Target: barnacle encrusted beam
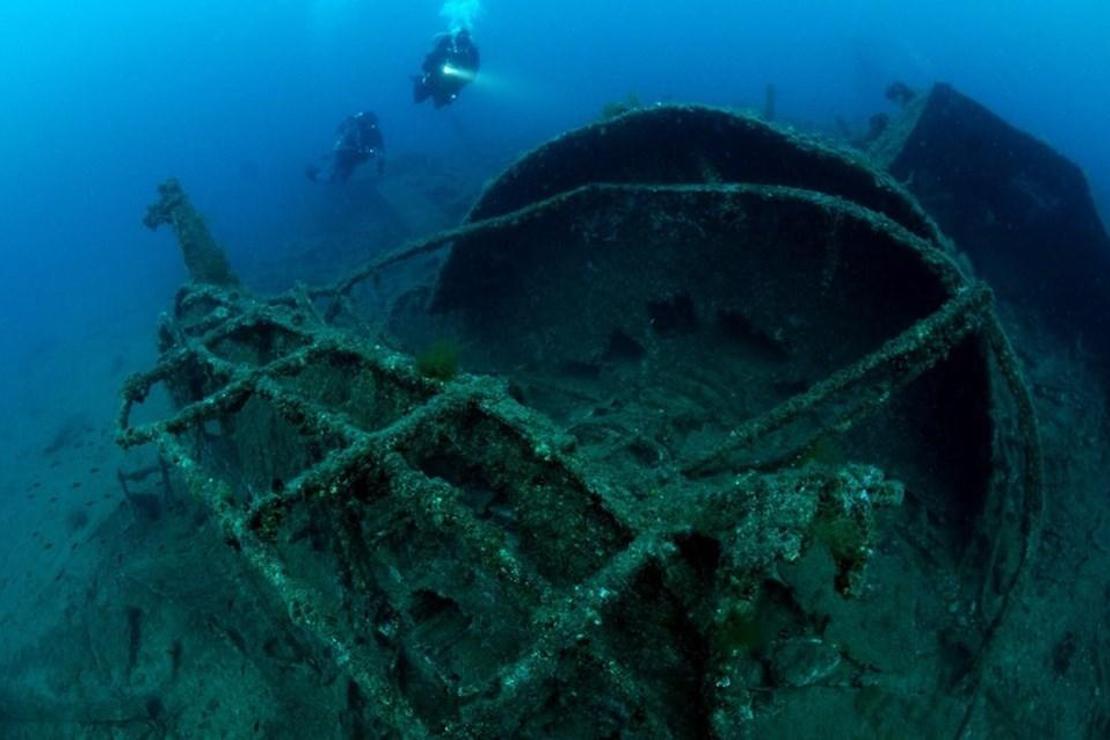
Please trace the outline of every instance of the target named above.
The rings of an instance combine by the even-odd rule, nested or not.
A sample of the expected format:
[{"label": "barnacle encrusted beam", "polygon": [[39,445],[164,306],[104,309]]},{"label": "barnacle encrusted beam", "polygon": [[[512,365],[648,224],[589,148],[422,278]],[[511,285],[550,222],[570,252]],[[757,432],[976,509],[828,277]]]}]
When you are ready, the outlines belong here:
[{"label": "barnacle encrusted beam", "polygon": [[158,187],[159,199],[149,206],[143,221],[144,225],[153,230],[163,225],[170,225],[175,234],[191,279],[196,282],[224,286],[238,285],[238,279],[232,271],[225,252],[216,242],[203,219],[196,210],[176,179],[169,179]]}]

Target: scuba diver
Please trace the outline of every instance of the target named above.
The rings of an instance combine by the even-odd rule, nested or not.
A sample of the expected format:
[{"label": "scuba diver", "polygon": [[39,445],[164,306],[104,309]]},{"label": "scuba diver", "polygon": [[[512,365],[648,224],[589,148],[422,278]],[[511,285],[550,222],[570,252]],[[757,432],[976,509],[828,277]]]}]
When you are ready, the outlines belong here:
[{"label": "scuba diver", "polygon": [[[371,159],[377,159],[379,175],[384,172],[384,140],[378,124],[377,116],[371,112],[360,112],[346,118],[339,126],[336,133],[337,137],[331,153],[323,156],[322,159],[330,159],[330,170],[324,180],[333,183],[342,183],[347,182],[358,167]],[[315,183],[321,179],[321,167],[311,164],[306,170],[306,176]]]},{"label": "scuba diver", "polygon": [[917,96],[917,93],[905,83],[900,81],[895,81],[888,86],[885,92],[885,98],[889,101],[903,108],[907,107]]},{"label": "scuba diver", "polygon": [[479,68],[479,52],[466,29],[447,34],[440,37],[432,51],[426,56],[422,65],[422,75],[414,78],[414,101],[419,104],[430,97],[436,108],[441,108],[453,102],[464,87],[476,78]]}]

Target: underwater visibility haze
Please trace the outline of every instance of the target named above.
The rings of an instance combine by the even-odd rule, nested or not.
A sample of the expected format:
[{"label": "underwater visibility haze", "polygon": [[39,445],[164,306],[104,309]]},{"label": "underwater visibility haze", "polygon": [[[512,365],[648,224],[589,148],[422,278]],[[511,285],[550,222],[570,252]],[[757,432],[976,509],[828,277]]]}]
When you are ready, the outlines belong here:
[{"label": "underwater visibility haze", "polygon": [[145,3],[8,0],[0,6],[0,329],[6,361],[0,365],[0,524],[0,737],[1106,737],[1110,732],[1110,429],[1107,400],[1110,354],[1110,96],[1110,6],[1097,2],[815,2],[242,0]]}]

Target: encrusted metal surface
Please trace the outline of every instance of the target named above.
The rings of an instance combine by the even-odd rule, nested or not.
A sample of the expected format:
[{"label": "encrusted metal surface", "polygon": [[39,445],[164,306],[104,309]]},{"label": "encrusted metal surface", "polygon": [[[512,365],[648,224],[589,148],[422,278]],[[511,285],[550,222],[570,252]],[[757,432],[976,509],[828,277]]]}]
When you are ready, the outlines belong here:
[{"label": "encrusted metal surface", "polygon": [[[850,597],[875,542],[875,508],[899,503],[903,488],[874,467],[860,464],[751,466],[742,459],[801,418],[808,426],[789,450],[812,445],[819,434],[841,434],[891,402],[915,378],[944,362],[957,344],[978,336],[1009,396],[1020,433],[1022,472],[1012,484],[998,484],[996,494],[1018,504],[1022,545],[980,653],[981,664],[1025,570],[1037,533],[1040,499],[1040,461],[1035,419],[1013,354],[995,318],[988,288],[967,280],[948,263],[942,247],[845,200],[788,188],[713,184],[656,186],[599,183],[584,185],[433,237],[376,261],[335,285],[259,301],[233,286],[194,284],[184,289],[162,334],[163,354],[157,368],[127,381],[118,437],[125,448],[153,442],[218,518],[228,540],[272,585],[293,620],[325,644],[332,659],[355,680],[383,734],[509,736],[567,733],[595,736],[732,736],[752,713],[752,697],[738,666],[757,615],[760,584],[780,561],[795,562],[809,546],[827,547],[837,570],[832,587]],[[349,299],[355,286],[408,257],[513,228],[560,209],[581,210],[616,199],[631,211],[662,193],[699,203],[751,196],[808,200],[865,222],[931,267],[949,293],[936,309],[853,362],[738,427],[714,450],[680,461],[649,502],[624,495],[622,477],[593,460],[567,432],[516,399],[503,379],[463,375],[440,381],[422,375],[411,358],[334,327],[337,315],[357,313]],[[145,425],[132,424],[132,410],[163,383],[177,407],[167,418]],[[795,653],[828,658],[820,649],[795,640]],[[774,669],[796,684],[803,673],[788,667]]]}]

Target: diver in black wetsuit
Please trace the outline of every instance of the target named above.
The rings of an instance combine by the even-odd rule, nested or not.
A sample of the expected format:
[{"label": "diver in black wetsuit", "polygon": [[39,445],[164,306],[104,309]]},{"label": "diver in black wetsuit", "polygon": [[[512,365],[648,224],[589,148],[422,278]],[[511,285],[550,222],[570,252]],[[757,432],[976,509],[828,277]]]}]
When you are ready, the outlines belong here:
[{"label": "diver in black wetsuit", "polygon": [[[338,127],[333,151],[323,157],[330,160],[330,170],[325,179],[333,183],[345,183],[359,166],[372,159],[377,159],[379,175],[384,171],[384,140],[375,114],[370,112],[360,112],[345,119]],[[306,175],[315,182],[321,179],[321,168],[311,164],[306,171]]]},{"label": "diver in black wetsuit", "polygon": [[903,108],[907,107],[917,97],[917,93],[905,83],[900,81],[895,81],[888,86],[885,92],[885,96],[887,100]]},{"label": "diver in black wetsuit", "polygon": [[480,62],[478,50],[466,29],[440,37],[432,51],[426,56],[422,65],[422,75],[414,79],[414,102],[421,103],[430,97],[436,108],[441,108],[455,101],[460,91],[477,77]]}]

